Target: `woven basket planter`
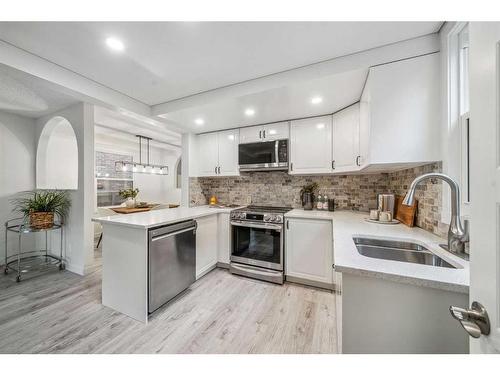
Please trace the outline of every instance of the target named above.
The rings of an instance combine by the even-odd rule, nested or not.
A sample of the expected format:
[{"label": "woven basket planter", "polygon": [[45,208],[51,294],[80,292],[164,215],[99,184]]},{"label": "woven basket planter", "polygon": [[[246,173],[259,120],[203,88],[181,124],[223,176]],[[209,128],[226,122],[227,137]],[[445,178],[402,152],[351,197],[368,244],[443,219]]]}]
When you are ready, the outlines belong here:
[{"label": "woven basket planter", "polygon": [[34,212],[30,213],[30,226],[36,229],[45,229],[52,228],[54,224],[54,213],[52,212]]}]

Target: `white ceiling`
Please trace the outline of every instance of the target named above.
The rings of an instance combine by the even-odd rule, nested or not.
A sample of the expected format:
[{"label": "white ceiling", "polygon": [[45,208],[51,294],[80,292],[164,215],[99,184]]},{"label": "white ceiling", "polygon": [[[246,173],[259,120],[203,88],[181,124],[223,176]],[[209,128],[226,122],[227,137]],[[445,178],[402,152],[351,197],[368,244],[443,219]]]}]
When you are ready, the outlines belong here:
[{"label": "white ceiling", "polygon": [[[182,126],[186,131],[197,133],[266,123],[304,117],[328,114],[335,112],[359,100],[368,71],[367,69],[362,69],[311,80],[288,86],[230,99],[217,101],[204,105],[168,113],[161,116],[178,127]],[[321,97],[323,102],[315,104],[311,103],[311,99],[315,97]],[[245,115],[245,109],[253,109],[256,113],[252,116]],[[203,119],[205,124],[199,125],[194,122],[199,118]]]},{"label": "white ceiling", "polygon": [[77,99],[62,93],[54,89],[53,85],[48,82],[7,66],[0,64],[0,111],[8,112],[27,117],[37,118],[54,112],[78,102]]},{"label": "white ceiling", "polygon": [[[440,28],[442,22],[177,22],[99,22],[0,22],[0,39],[100,83],[149,105],[153,105],[313,63],[435,32]],[[105,39],[110,36],[120,38],[127,48],[121,53],[113,52],[105,45]]]},{"label": "white ceiling", "polygon": [[181,144],[181,135],[168,129],[165,124],[150,118],[143,117],[127,111],[113,111],[106,108],[95,106],[94,115],[94,122],[96,125],[96,134],[104,134],[113,136],[124,140],[128,139],[132,142],[137,142],[135,135],[142,135],[148,137],[153,138],[152,144],[158,147],[165,148],[171,148],[171,146],[157,143],[160,142],[180,146]]}]

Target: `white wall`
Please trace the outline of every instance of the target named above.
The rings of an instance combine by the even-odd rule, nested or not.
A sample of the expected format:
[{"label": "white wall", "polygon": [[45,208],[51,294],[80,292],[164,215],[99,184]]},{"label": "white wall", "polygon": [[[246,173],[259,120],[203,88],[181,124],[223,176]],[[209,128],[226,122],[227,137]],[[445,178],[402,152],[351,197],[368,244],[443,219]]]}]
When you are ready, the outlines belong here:
[{"label": "white wall", "polygon": [[72,205],[65,228],[65,247],[67,263],[67,269],[78,274],[84,274],[86,266],[93,262],[93,226],[91,220],[94,210],[94,144],[93,140],[94,134],[93,106],[85,103],[79,103],[72,106],[36,120],[36,138],[37,142],[46,123],[54,116],[61,116],[70,122],[76,135],[78,148],[78,189],[70,192]]},{"label": "white wall", "polygon": [[[12,195],[21,191],[32,190],[35,186],[35,162],[36,148],[35,137],[36,133],[35,122],[33,119],[18,116],[2,112],[0,112],[0,223],[2,227],[5,221],[19,216],[20,215],[12,212],[12,207],[9,201]],[[3,229],[0,244],[0,264],[4,263],[5,248],[3,234]],[[9,237],[8,249],[17,250],[17,240],[14,234]],[[23,248],[34,246],[34,238],[26,238]]]},{"label": "white wall", "polygon": [[[134,188],[138,188],[140,192],[138,196],[138,200],[159,203],[173,203],[180,204],[181,198],[181,189],[176,189],[176,173],[175,169],[178,159],[181,154],[181,149],[173,147],[168,149],[152,146],[151,147],[150,163],[164,165],[168,165],[169,169],[169,173],[167,176],[143,174],[137,173],[133,174],[134,184]],[[95,139],[95,150],[98,151],[122,154],[132,156],[135,161],[139,161],[139,157],[138,142],[132,134],[130,137],[132,141],[126,141],[120,138],[101,134],[96,134]],[[146,153],[143,147],[142,161],[146,162]]]}]

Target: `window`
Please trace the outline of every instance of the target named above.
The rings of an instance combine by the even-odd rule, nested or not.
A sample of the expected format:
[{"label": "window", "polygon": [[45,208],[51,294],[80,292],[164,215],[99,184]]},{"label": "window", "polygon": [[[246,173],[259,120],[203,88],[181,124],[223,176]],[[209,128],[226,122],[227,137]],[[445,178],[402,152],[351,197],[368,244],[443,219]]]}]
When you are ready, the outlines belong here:
[{"label": "window", "polygon": [[459,119],[461,139],[461,167],[460,165],[461,177],[462,200],[465,204],[470,202],[470,182],[469,178],[470,174],[469,166],[470,154],[469,146],[470,132],[469,97],[469,42],[468,23],[460,31],[457,38],[458,46],[459,94]]}]

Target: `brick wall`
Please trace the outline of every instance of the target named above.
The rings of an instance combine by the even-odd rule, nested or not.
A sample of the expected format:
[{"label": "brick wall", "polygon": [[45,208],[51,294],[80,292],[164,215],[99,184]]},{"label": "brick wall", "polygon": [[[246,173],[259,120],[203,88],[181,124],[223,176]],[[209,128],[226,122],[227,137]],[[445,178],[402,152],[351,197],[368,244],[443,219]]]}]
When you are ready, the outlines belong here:
[{"label": "brick wall", "polygon": [[[343,209],[359,211],[366,211],[377,206],[377,194],[390,192],[395,194],[404,195],[413,178],[424,173],[435,171],[441,171],[441,163],[435,163],[420,167],[389,173],[349,175],[293,176],[281,171],[267,172],[254,172],[244,173],[236,177],[212,177],[190,178],[190,201],[192,206],[207,204],[209,197],[214,194],[221,203],[247,204],[247,197],[251,198],[252,204],[263,205],[301,207],[299,192],[304,185],[314,182],[318,184],[320,193],[336,200],[336,209]],[[441,211],[441,183],[436,181],[429,181],[417,188],[416,197],[419,202],[416,222],[418,226],[441,236],[447,231],[447,227],[439,222]]]}]

